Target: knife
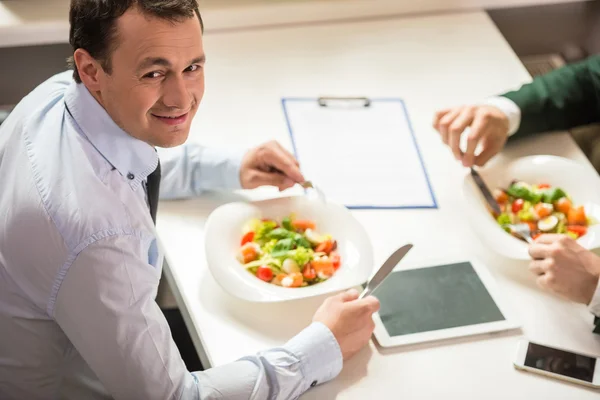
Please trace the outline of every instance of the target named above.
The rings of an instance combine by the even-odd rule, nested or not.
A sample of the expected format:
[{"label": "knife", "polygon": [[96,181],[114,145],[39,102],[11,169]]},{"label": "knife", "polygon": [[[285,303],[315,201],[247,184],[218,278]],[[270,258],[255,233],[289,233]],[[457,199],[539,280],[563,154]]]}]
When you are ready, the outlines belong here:
[{"label": "knife", "polygon": [[484,182],[480,175],[475,169],[471,168],[471,174],[476,184],[482,193],[486,201],[493,211],[498,215],[502,213],[500,207],[496,201],[494,197]]},{"label": "knife", "polygon": [[394,268],[402,259],[409,251],[413,246],[412,244],[408,244],[396,250],[383,264],[379,269],[369,280],[366,287],[360,295],[359,298],[362,298],[371,294],[386,278]]}]

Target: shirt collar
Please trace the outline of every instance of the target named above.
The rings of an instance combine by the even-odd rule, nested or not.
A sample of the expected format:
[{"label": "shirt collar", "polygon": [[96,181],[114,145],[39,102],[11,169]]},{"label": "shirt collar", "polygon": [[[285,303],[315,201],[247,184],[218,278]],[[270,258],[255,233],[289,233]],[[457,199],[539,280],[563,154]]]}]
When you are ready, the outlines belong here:
[{"label": "shirt collar", "polygon": [[123,176],[127,178],[134,189],[155,170],[158,164],[158,155],[152,146],[130,135],[120,128],[91,94],[83,84],[79,84],[73,81],[65,94],[65,102],[67,110],[79,127],[83,134],[102,156]]}]

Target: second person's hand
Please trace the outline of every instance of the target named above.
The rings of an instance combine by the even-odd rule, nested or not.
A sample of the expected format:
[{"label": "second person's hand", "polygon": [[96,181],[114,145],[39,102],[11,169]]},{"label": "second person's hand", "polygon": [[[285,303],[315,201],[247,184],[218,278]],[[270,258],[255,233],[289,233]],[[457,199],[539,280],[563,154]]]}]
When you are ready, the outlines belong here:
[{"label": "second person's hand", "polygon": [[[509,125],[509,120],[506,114],[496,107],[485,105],[474,105],[446,109],[436,112],[434,119],[433,126],[440,134],[442,141],[450,147],[456,159],[461,162],[465,167],[482,166],[487,163],[490,159],[502,150],[508,137]],[[471,127],[467,140],[467,147],[464,154],[460,147],[460,138],[467,127]],[[475,152],[479,144],[481,144],[481,153],[476,156]]]}]

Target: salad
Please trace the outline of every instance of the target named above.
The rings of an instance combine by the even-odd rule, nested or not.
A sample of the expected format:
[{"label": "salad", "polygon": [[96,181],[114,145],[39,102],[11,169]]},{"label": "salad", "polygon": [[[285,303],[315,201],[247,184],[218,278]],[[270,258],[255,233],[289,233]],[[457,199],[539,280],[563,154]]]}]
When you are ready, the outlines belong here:
[{"label": "salad", "polygon": [[575,239],[585,235],[588,227],[592,222],[585,212],[583,206],[575,206],[570,196],[560,188],[545,184],[531,185],[525,182],[513,181],[507,189],[496,189],[494,196],[502,211],[501,215],[494,215],[499,225],[510,233],[509,224],[527,223],[530,227],[532,239],[535,239],[543,233],[565,234]]},{"label": "salad", "polygon": [[315,222],[308,220],[296,219],[294,215],[290,215],[280,222],[270,219],[254,219],[248,222],[244,228],[237,257],[238,261],[251,273],[263,281],[280,286],[294,288],[313,285],[331,278],[341,265],[341,259],[337,250],[337,242],[329,235],[323,235],[317,232]]}]

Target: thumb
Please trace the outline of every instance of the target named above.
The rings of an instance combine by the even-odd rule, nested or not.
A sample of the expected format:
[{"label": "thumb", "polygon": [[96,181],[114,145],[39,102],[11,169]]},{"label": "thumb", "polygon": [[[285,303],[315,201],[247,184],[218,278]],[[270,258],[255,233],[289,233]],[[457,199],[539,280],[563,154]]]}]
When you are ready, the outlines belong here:
[{"label": "thumb", "polygon": [[348,302],[356,300],[359,296],[359,293],[355,288],[348,290],[340,294],[340,297],[343,302]]}]

